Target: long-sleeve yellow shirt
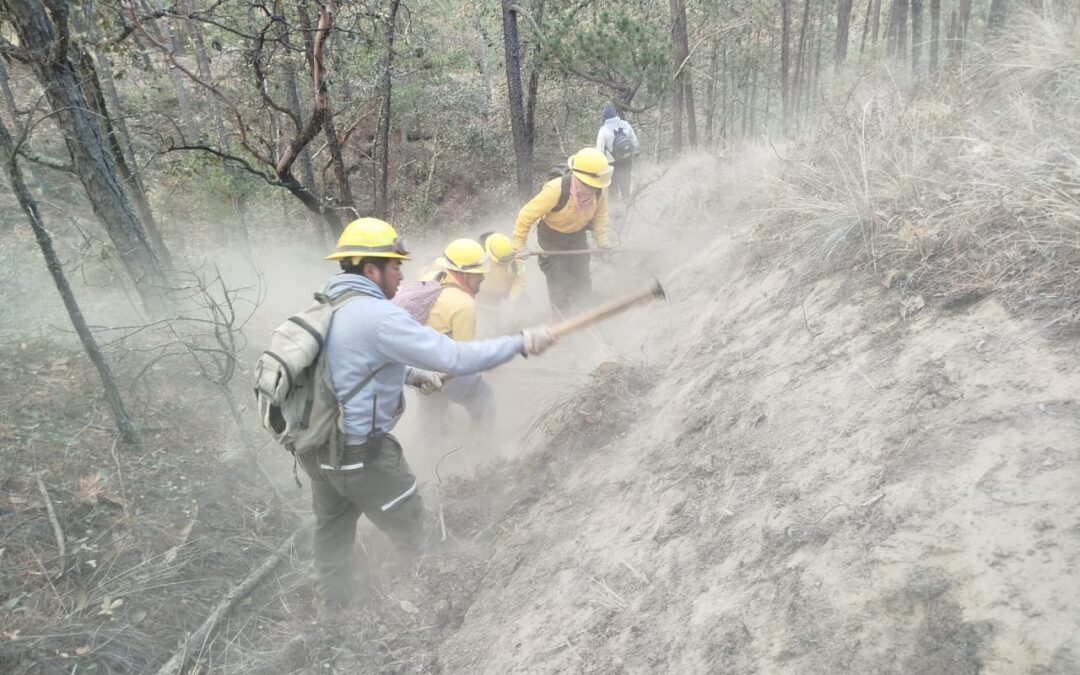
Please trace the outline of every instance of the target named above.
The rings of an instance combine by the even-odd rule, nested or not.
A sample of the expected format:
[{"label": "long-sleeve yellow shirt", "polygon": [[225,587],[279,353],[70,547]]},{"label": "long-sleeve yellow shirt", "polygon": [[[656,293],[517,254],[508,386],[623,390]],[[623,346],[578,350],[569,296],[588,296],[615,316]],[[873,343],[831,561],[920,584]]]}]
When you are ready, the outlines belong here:
[{"label": "long-sleeve yellow shirt", "polygon": [[562,178],[556,178],[546,183],[538,194],[520,209],[514,229],[513,241],[516,251],[525,248],[530,230],[537,221],[543,219],[546,224],[557,232],[570,233],[578,232],[587,226],[591,220],[593,233],[597,245],[604,247],[609,246],[608,229],[607,191],[603,189],[594,201],[592,209],[585,212],[578,212],[572,198],[568,199],[566,204],[561,210],[552,212],[560,197]]},{"label": "long-sleeve yellow shirt", "polygon": [[443,290],[431,308],[426,325],[456,341],[471,341],[475,338],[477,318],[476,313],[476,302],[473,296],[462,289],[448,273],[442,280]]},{"label": "long-sleeve yellow shirt", "polygon": [[524,293],[525,271],[523,262],[513,261],[505,264],[492,260],[490,264],[490,270],[486,275],[478,295],[500,301],[505,300],[512,303],[517,301]]}]

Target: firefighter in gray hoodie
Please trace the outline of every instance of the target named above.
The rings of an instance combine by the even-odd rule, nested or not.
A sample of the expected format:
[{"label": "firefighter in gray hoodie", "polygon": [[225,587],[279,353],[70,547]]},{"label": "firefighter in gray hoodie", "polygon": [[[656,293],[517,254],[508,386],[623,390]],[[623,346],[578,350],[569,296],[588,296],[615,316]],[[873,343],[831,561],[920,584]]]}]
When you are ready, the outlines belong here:
[{"label": "firefighter in gray hoodie", "polygon": [[405,410],[404,384],[413,385],[428,393],[442,387],[442,373],[456,376],[485,371],[519,355],[540,355],[556,341],[546,327],[530,329],[514,335],[473,342],[457,342],[417,322],[405,310],[391,302],[403,277],[400,265],[409,258],[392,225],[373,218],[363,218],[348,224],[329,259],[340,261],[342,272],[331,279],[323,292],[332,299],[349,290],[362,295],[337,309],[327,336],[325,357],[333,388],[342,406],[345,446],[339,458],[330,458],[325,451],[300,458],[301,466],[311,479],[316,526],[314,540],[317,594],[324,605],[345,605],[351,597],[351,557],[359,517],[364,514],[406,553],[416,552],[424,544],[424,511],[415,478],[396,439],[390,434]]},{"label": "firefighter in gray hoodie", "polygon": [[619,117],[614,104],[608,103],[602,109],[602,124],[597,135],[596,148],[605,154],[613,170],[610,193],[617,194],[623,199],[630,198],[633,160],[639,148],[639,141],[631,125]]}]

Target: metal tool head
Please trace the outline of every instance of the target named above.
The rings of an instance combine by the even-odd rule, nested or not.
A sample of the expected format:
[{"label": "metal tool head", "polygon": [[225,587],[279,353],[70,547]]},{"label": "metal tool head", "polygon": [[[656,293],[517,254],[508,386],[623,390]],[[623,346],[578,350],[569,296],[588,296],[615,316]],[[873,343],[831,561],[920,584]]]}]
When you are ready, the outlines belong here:
[{"label": "metal tool head", "polygon": [[652,289],[651,289],[653,297],[658,299],[665,300],[667,299],[666,293],[660,282],[658,278],[654,278],[653,283]]}]

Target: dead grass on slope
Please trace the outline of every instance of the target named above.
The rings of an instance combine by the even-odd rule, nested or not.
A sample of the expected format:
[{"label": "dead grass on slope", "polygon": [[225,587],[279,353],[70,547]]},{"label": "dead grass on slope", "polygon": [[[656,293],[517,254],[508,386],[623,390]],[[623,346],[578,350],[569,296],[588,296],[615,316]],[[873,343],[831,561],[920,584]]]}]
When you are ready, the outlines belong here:
[{"label": "dead grass on slope", "polygon": [[785,189],[759,235],[800,248],[824,273],[847,266],[880,276],[881,284],[942,304],[965,304],[994,293],[1010,310],[1035,318],[1058,335],[1080,332],[1080,137],[1080,47],[1074,39],[1080,24],[1026,17],[1016,22],[1009,35],[959,75],[940,81],[912,99],[894,91],[836,116],[808,145],[803,157],[790,160],[783,182]]}]

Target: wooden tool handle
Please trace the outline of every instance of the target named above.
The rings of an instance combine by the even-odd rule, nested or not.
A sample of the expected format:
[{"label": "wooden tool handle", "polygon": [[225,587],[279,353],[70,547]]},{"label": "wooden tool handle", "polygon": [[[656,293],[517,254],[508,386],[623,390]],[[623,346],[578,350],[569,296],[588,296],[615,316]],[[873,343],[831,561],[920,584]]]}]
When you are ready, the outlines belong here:
[{"label": "wooden tool handle", "polygon": [[557,338],[582,329],[622,312],[633,306],[659,298],[665,298],[664,290],[657,279],[650,287],[616,299],[578,315],[559,322],[550,328],[552,334]]},{"label": "wooden tool handle", "polygon": [[589,249],[565,250],[545,250],[531,249],[522,251],[517,254],[517,258],[525,258],[533,256],[577,256],[608,253],[623,249],[601,248],[587,248]]}]

